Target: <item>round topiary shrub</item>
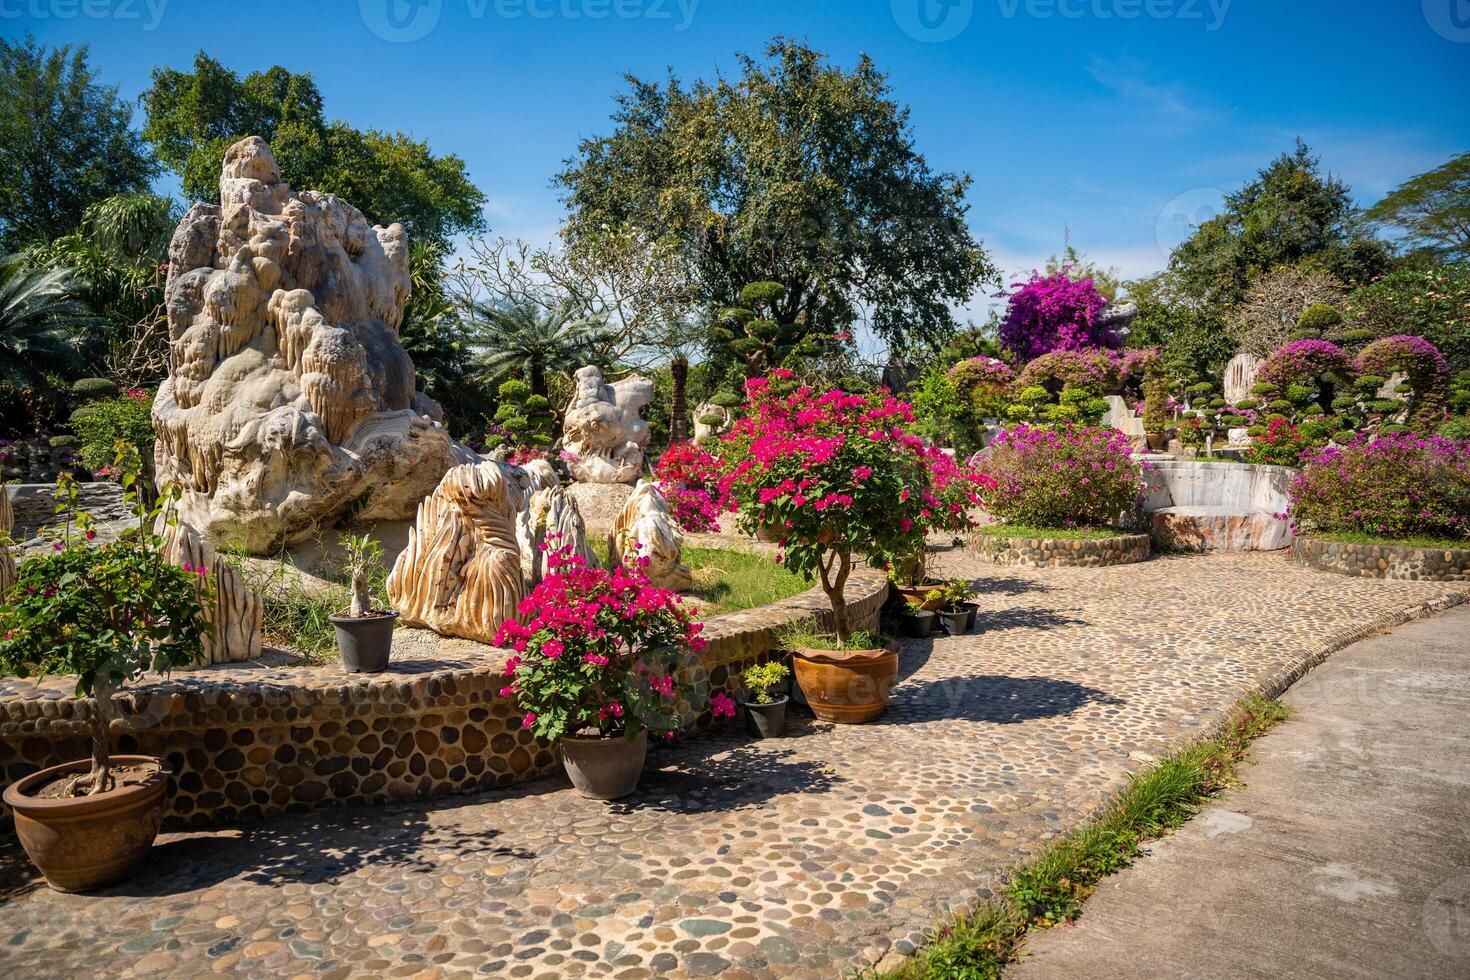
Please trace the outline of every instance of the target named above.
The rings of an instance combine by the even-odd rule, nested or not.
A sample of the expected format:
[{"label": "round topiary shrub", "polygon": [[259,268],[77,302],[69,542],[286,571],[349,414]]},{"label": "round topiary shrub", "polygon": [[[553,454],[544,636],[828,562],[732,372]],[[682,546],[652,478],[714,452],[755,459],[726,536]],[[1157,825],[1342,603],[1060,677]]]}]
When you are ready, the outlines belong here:
[{"label": "round topiary shrub", "polygon": [[89,377],[76,380],[71,387],[71,393],[75,401],[88,401],[114,397],[119,393],[118,385],[113,381],[105,378]]},{"label": "round topiary shrub", "polygon": [[1298,321],[1298,327],[1303,330],[1311,330],[1324,335],[1343,322],[1343,316],[1338,310],[1328,304],[1315,304],[1310,306],[1303,312]]},{"label": "round topiary shrub", "polygon": [[1470,536],[1470,444],[1453,439],[1397,433],[1370,438],[1361,435],[1346,446],[1329,446],[1315,455],[1289,489],[1292,523],[1302,532],[1355,532],[1390,538],[1425,536],[1460,538]]},{"label": "round topiary shrub", "polygon": [[997,518],[1008,523],[1040,527],[1109,526],[1134,505],[1142,491],[1141,468],[1131,457],[1129,439],[1111,427],[1075,427],[1053,430],[1016,425],[1000,435],[985,454],[979,472],[995,485],[983,494],[986,509]]},{"label": "round topiary shrub", "polygon": [[1095,351],[1059,350],[1034,358],[1017,375],[1013,387],[1022,390],[1034,386],[1043,388],[1052,394],[1059,394],[1064,387],[1078,388],[1095,396],[1109,393],[1117,389],[1120,379],[1116,363],[1105,354]]},{"label": "round topiary shrub", "polygon": [[[1451,377],[1448,362],[1434,345],[1421,337],[1409,335],[1395,335],[1375,340],[1362,350],[1356,360],[1357,371],[1374,376],[1386,376],[1398,371],[1405,375],[1411,390],[1406,406],[1412,420],[1418,425],[1431,428],[1443,418]],[[1397,410],[1397,403],[1389,411]],[[1374,411],[1385,411],[1375,407]]]}]

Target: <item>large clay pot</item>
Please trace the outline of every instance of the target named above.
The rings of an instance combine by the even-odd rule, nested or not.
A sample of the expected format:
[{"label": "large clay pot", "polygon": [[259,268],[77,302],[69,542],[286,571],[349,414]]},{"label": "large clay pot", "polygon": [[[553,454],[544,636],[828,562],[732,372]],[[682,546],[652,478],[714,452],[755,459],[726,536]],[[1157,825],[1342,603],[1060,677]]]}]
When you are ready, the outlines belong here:
[{"label": "large clay pot", "polygon": [[78,760],[47,768],[16,781],[4,790],[3,801],[12,810],[17,835],[30,859],[44,875],[50,888],[64,892],[86,891],[120,881],[131,875],[148,856],[163,819],[170,769],[165,761],[147,756],[113,754],[111,759],[113,766],[154,764],[159,769],[141,782],[87,797],[44,799],[28,795],[56,778],[85,772],[91,768],[91,760]]},{"label": "large clay pot", "polygon": [[564,736],[559,740],[564,767],[575,788],[584,795],[595,799],[612,800],[627,796],[635,791],[647,754],[647,730],[642,728],[632,742],[620,735],[611,738]]},{"label": "large clay pot", "polygon": [[1166,450],[1168,441],[1168,437],[1167,432],[1148,432],[1146,435],[1146,444],[1150,452],[1162,452]]},{"label": "large clay pot", "polygon": [[331,615],[329,619],[334,626],[342,663],[345,670],[352,673],[375,673],[385,671],[389,664],[395,622],[399,615],[395,610],[363,617],[352,617],[343,613]]},{"label": "large clay pot", "polygon": [[928,600],[924,598],[929,592],[942,587],[948,583],[941,581],[936,581],[914,586],[906,585],[890,584],[890,589],[906,602],[910,602],[927,611],[936,611],[943,603],[942,599]]},{"label": "large clay pot", "polygon": [[863,723],[875,719],[884,711],[889,693],[898,673],[898,647],[863,650],[834,650],[798,649],[793,658],[795,676],[811,710],[819,720],[850,724]]}]

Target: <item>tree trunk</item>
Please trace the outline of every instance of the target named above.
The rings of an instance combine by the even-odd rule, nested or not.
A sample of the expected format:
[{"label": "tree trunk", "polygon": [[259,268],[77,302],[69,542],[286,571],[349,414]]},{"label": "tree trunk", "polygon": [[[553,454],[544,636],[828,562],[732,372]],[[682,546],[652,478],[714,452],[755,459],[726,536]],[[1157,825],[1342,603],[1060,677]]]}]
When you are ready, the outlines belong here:
[{"label": "tree trunk", "polygon": [[846,545],[830,549],[828,558],[818,562],[822,586],[832,608],[835,631],[840,644],[845,646],[851,637],[851,629],[844,596],[846,582],[851,570],[851,550]]},{"label": "tree trunk", "polygon": [[73,779],[66,792],[73,793],[85,787],[88,795],[97,795],[114,787],[110,769],[110,721],[113,715],[112,688],[110,682],[100,676],[95,684],[93,692],[93,708],[90,718],[90,730],[92,746],[92,765],[89,772]]},{"label": "tree trunk", "polygon": [[361,618],[368,615],[372,607],[372,600],[366,572],[358,571],[353,574],[352,580],[349,613],[353,618]]},{"label": "tree trunk", "polygon": [[677,357],[670,363],[671,383],[671,402],[670,439],[671,443],[686,441],[690,438],[686,393],[689,366],[687,358]]},{"label": "tree trunk", "polygon": [[529,370],[529,384],[532,394],[549,397],[549,392],[544,365],[537,363],[532,363]]}]

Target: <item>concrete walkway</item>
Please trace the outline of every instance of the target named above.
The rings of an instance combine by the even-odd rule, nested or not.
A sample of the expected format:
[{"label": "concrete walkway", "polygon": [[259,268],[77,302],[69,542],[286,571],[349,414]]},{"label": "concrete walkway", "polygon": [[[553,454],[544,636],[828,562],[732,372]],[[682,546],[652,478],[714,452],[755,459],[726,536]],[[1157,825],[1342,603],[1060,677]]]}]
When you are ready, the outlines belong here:
[{"label": "concrete walkway", "polygon": [[1051,978],[1252,977],[1335,978],[1470,978],[1470,609],[1463,607],[1355,644],[1337,654],[1286,693],[1293,718],[1256,744],[1244,787],[1223,797],[1130,869],[1108,880],[1088,903],[1077,925],[1032,936],[1028,957],[1006,974],[1019,980]]}]

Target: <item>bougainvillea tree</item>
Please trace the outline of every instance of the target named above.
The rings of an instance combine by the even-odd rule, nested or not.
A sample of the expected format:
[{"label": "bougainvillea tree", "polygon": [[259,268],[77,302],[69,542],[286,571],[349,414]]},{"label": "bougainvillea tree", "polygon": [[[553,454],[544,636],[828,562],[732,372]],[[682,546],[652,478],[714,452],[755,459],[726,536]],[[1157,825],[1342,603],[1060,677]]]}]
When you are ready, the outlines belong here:
[{"label": "bougainvillea tree", "polygon": [[1451,376],[1448,362],[1434,345],[1421,337],[1406,335],[1394,335],[1376,340],[1366,346],[1357,357],[1356,366],[1358,374],[1381,381],[1396,372],[1402,372],[1406,379],[1407,395],[1404,406],[1413,424],[1433,430],[1444,419]]},{"label": "bougainvillea tree", "polygon": [[1023,362],[1056,350],[1085,350],[1097,348],[1118,348],[1122,341],[1115,331],[1097,322],[1107,301],[1091,279],[1074,279],[1064,270],[1048,275],[1034,272],[1027,282],[1015,284],[1000,331],[1001,345]]},{"label": "bougainvillea tree", "polygon": [[[525,712],[522,725],[548,741],[594,728],[603,736],[623,735],[631,741],[644,728],[672,739],[680,724],[680,702],[703,705],[708,691],[691,679],[697,673],[686,669],[706,643],[678,594],[652,585],[644,571],[647,558],[613,571],[591,567],[571,549],[552,546],[548,555],[548,575],[517,608],[522,621],[507,620],[497,633],[496,644],[514,651],[504,666],[508,683],[500,694],[514,697]],[[721,692],[707,699],[715,717],[733,717],[734,703]]]},{"label": "bougainvillea tree", "polygon": [[[1258,372],[1259,382],[1271,385],[1285,394],[1295,388],[1307,388],[1312,399],[1325,410],[1330,406],[1336,387],[1348,383],[1354,375],[1352,360],[1341,348],[1331,342],[1314,339],[1303,339],[1288,343],[1277,349],[1262,363]],[[1299,400],[1286,395],[1289,401]]]},{"label": "bougainvillea tree", "polygon": [[1143,489],[1141,466],[1132,459],[1129,438],[1114,428],[1070,427],[1051,429],[1014,425],[995,440],[981,462],[981,475],[990,481],[983,497],[988,512],[1006,523],[1048,528],[1109,526],[1136,502]]},{"label": "bougainvillea tree", "polygon": [[679,442],[671,445],[660,458],[654,470],[659,487],[669,504],[674,518],[684,529],[695,533],[714,532],[718,530],[718,519],[723,508],[719,484],[720,460],[705,446],[692,442]]},{"label": "bougainvillea tree", "polygon": [[746,440],[744,455],[727,468],[724,488],[741,530],[751,534],[763,527],[775,527],[781,535],[782,561],[796,573],[817,574],[830,603],[838,640],[845,643],[852,635],[843,594],[856,555],[883,565],[893,556],[910,553],[930,529],[966,526],[968,504],[976,498],[974,481],[948,455],[926,446],[904,428],[914,421],[911,407],[888,395],[866,397],[837,390],[820,392],[804,386],[785,396],[768,395],[768,379],[750,379],[751,410],[737,424],[731,436]]},{"label": "bougainvillea tree", "polygon": [[1356,532],[1395,539],[1426,534],[1460,539],[1470,537],[1470,443],[1439,437],[1424,438],[1407,432],[1372,437],[1360,436],[1347,446],[1328,446],[1311,459],[1288,489],[1292,524],[1298,532]]}]

